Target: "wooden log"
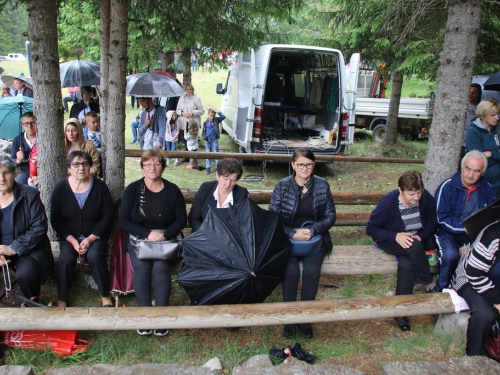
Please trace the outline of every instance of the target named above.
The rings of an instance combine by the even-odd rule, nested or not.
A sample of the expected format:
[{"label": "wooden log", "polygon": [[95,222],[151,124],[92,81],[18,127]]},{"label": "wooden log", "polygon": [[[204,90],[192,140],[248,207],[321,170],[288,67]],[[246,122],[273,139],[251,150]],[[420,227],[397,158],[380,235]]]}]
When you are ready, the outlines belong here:
[{"label": "wooden log", "polygon": [[430,315],[454,312],[454,306],[448,293],[436,293],[385,297],[375,297],[280,303],[271,303],[236,305],[202,306],[175,306],[148,308],[142,307],[108,308],[27,309],[0,308],[0,326],[10,330],[120,330],[156,329],[160,327],[166,329],[216,328],[225,327],[264,326],[303,323],[310,323],[375,319],[403,316]]},{"label": "wooden log", "polygon": [[[362,191],[333,191],[332,194],[336,205],[376,205],[383,196],[388,193],[385,191],[372,191],[368,192]],[[249,190],[249,195],[253,202],[257,204],[269,204],[272,196],[272,190]],[[193,203],[195,195],[199,189],[180,189],[187,204],[191,204]]]},{"label": "wooden log", "polygon": [[[186,158],[209,159],[221,159],[230,157],[239,160],[263,161],[268,160],[286,162],[290,162],[292,153],[288,154],[244,153],[218,153],[202,152],[180,151],[164,151],[166,158]],[[424,164],[424,159],[387,158],[381,157],[360,157],[344,156],[340,155],[336,156],[315,154],[316,161],[335,162],[352,162],[385,163],[410,164]],[[134,149],[125,149],[125,157],[141,157],[143,151]]]}]

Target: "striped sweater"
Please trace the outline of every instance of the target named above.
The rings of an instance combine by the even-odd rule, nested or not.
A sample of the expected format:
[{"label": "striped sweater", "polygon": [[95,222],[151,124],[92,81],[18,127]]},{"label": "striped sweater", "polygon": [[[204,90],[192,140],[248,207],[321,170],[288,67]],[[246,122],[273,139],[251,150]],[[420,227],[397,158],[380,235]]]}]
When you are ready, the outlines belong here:
[{"label": "striped sweater", "polygon": [[500,220],[485,227],[477,237],[470,252],[459,264],[451,280],[450,285],[452,289],[458,290],[468,283],[480,294],[486,299],[493,304],[500,304],[500,289],[496,287],[489,278],[488,274],[499,254]]}]

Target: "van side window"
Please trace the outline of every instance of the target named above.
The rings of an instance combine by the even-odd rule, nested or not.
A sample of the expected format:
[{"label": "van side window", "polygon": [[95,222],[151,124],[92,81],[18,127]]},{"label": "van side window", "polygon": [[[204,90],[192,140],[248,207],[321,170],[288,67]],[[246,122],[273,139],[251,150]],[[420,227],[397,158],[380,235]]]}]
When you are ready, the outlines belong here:
[{"label": "van side window", "polygon": [[298,98],[304,98],[305,94],[305,77],[303,73],[294,73],[294,85],[295,97]]}]

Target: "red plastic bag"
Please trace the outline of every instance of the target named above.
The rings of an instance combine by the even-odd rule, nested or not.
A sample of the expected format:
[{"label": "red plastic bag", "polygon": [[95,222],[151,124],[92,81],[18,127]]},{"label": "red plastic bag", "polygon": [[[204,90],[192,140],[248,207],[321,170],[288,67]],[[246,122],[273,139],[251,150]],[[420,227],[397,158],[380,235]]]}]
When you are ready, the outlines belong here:
[{"label": "red plastic bag", "polygon": [[495,321],[493,325],[491,334],[485,343],[485,348],[488,353],[492,359],[497,360],[495,361],[500,362],[500,324],[495,318]]},{"label": "red plastic bag", "polygon": [[89,341],[80,339],[77,331],[69,330],[71,331],[5,331],[0,333],[3,341],[7,346],[15,348],[46,350],[58,354],[63,358],[69,355],[86,350],[90,344]]}]

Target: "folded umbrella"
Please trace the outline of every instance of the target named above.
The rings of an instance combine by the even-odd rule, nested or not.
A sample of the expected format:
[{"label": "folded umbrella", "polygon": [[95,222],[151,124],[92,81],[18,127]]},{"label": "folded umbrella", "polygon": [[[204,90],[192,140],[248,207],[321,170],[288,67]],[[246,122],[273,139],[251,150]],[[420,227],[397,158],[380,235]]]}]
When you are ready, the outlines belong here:
[{"label": "folded umbrella", "polygon": [[100,85],[100,64],[97,62],[78,59],[60,64],[60,70],[61,88],[75,86],[79,87],[86,86]]},{"label": "folded umbrella", "polygon": [[13,139],[21,133],[21,115],[24,113],[33,111],[33,99],[25,96],[17,96],[13,97],[5,97],[0,99],[0,138],[9,139]]},{"label": "folded umbrella", "polygon": [[26,76],[22,74],[9,73],[7,74],[3,74],[1,77],[2,82],[14,90],[16,89],[13,83],[14,79],[18,79],[24,82],[26,87],[33,89],[33,82],[31,78]]},{"label": "folded umbrella", "polygon": [[173,97],[185,94],[185,92],[175,80],[163,74],[151,73],[140,73],[127,76],[127,82],[126,95],[140,97]]},{"label": "folded umbrella", "polygon": [[472,243],[483,229],[488,225],[496,221],[500,220],[500,199],[498,199],[486,207],[482,209],[477,211],[473,214],[466,218],[462,223],[467,230],[471,243]]},{"label": "folded umbrella", "polygon": [[193,305],[236,304],[243,303],[262,303],[283,280],[287,261],[291,248],[291,244],[283,228],[279,214],[264,210],[248,199],[237,206],[223,209],[210,209],[201,227],[194,233],[183,240],[183,264],[176,281],[185,289]]}]

